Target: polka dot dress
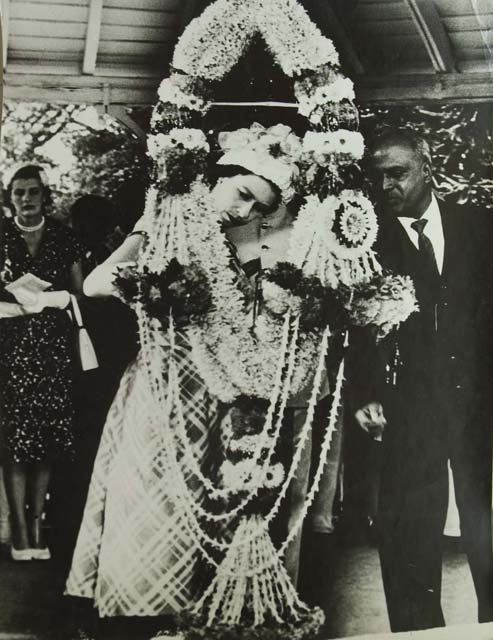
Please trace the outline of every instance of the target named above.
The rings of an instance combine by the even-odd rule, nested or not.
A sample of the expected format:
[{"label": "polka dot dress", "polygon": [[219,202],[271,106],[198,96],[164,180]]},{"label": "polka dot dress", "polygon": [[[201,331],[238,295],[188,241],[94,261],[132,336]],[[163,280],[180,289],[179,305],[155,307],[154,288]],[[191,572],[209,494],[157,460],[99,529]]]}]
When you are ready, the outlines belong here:
[{"label": "polka dot dress", "polygon": [[[72,400],[73,354],[75,337],[73,325],[66,311],[46,308],[41,313],[17,318],[0,319],[0,345],[1,447],[3,458],[20,463],[54,460],[73,456],[73,409]],[[4,289],[6,284],[29,272],[51,283],[51,290],[69,289],[70,267],[84,255],[84,249],[72,232],[55,221],[47,219],[41,244],[36,256],[32,257],[20,232],[11,220],[5,220],[2,263],[3,269],[0,275],[0,301],[15,301]]]}]

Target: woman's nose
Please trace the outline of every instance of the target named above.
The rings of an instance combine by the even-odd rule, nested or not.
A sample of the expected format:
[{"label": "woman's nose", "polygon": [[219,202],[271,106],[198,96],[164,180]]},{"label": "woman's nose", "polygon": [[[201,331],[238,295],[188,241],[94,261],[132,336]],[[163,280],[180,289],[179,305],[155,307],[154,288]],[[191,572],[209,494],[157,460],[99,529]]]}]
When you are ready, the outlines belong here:
[{"label": "woman's nose", "polygon": [[248,218],[251,212],[253,207],[253,203],[247,202],[243,202],[237,209],[238,214],[241,219],[245,219]]}]

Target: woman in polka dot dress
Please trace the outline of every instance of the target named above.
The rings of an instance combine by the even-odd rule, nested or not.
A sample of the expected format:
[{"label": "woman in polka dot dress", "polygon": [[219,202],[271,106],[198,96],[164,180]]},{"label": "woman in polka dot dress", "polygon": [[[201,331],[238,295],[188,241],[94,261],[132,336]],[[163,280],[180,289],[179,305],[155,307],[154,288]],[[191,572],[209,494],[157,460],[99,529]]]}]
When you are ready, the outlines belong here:
[{"label": "woman in polka dot dress", "polygon": [[[0,430],[5,486],[11,515],[12,533],[11,553],[13,560],[49,559],[50,553],[41,537],[40,520],[43,513],[52,464],[56,460],[73,456],[73,409],[71,399],[74,333],[71,321],[65,308],[70,300],[68,292],[79,293],[83,287],[80,263],[84,250],[71,231],[53,220],[44,217],[45,208],[51,203],[50,192],[42,168],[29,164],[15,172],[8,189],[8,196],[14,210],[14,218],[3,218],[0,251],[0,379],[1,417]],[[50,283],[46,292],[16,300],[4,287],[28,272]]]}]

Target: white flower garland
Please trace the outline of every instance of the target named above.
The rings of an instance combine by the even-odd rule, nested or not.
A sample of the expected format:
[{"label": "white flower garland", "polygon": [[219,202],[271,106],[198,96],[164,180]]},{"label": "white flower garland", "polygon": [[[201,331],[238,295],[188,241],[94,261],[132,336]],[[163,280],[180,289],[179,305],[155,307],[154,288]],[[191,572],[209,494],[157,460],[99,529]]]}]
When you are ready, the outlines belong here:
[{"label": "white flower garland", "polygon": [[[344,373],[344,360],[339,367],[328,424],[315,476],[300,515],[278,551],[274,549],[268,535],[268,524],[275,518],[298,469],[304,447],[309,437],[323,376],[330,330],[299,334],[300,299],[271,282],[265,282],[263,308],[255,320],[231,266],[232,257],[206,184],[199,177],[186,195],[166,196],[155,187],[149,191],[142,227],[149,236],[138,265],[160,273],[173,257],[183,264],[199,264],[211,287],[212,309],[201,324],[185,329],[194,365],[213,396],[229,404],[242,394],[268,400],[267,414],[259,434],[236,437],[231,424],[222,434],[227,453],[243,457],[236,462],[229,458],[218,469],[222,483],[217,485],[203,473],[187,431],[180,386],[177,338],[171,317],[168,333],[137,304],[143,360],[156,406],[150,410],[162,437],[162,465],[165,472],[176,479],[171,496],[188,523],[203,557],[218,572],[194,611],[207,614],[208,624],[240,624],[246,607],[257,625],[271,618],[283,624],[287,616],[300,620],[308,612],[291,584],[279,558],[295,536],[318,489],[339,410]],[[169,128],[170,122],[186,122],[190,112],[205,113],[211,104],[206,96],[216,81],[222,80],[245,52],[254,35],[261,34],[284,73],[292,78],[300,112],[318,127],[344,121],[347,129],[305,135],[301,149],[292,149],[294,136],[284,141],[292,156],[316,176],[321,167],[334,176],[339,166],[361,160],[365,147],[360,133],[350,130],[355,123],[353,82],[339,74],[337,53],[331,41],[323,36],[296,0],[218,0],[187,27],[175,50],[173,66],[177,71],[159,87],[160,108],[155,109],[152,124],[155,131],[161,131],[159,118],[164,118],[164,132],[149,137],[148,149],[162,179],[179,154],[197,154],[197,173],[201,171],[200,155],[209,152],[207,138],[200,129]],[[321,202],[317,196],[308,197],[292,229],[287,260],[334,290],[342,284],[355,289],[381,271],[372,249],[377,233],[376,217],[368,200],[359,192],[346,190]],[[380,321],[382,332],[403,319],[403,308],[410,312],[414,298],[396,282],[389,280],[377,306],[361,304],[353,313],[363,324]],[[288,469],[271,463],[289,398],[309,390],[307,414]],[[223,528],[216,538],[203,522],[230,526],[262,489],[279,487],[278,496],[265,517],[243,517],[231,541]],[[204,497],[228,499],[228,505],[220,514],[205,507]],[[231,144],[230,157],[236,152],[238,136],[249,135],[244,130],[223,135],[223,142]],[[219,563],[211,550],[226,553]]]},{"label": "white flower garland", "polygon": [[255,33],[261,34],[284,72],[291,77],[304,71],[316,68],[327,63],[338,65],[338,55],[332,42],[321,34],[306,12],[296,0],[278,0],[274,3],[270,0],[219,0],[204,10],[199,19],[194,20],[187,28],[176,46],[172,66],[192,76],[209,80],[221,80],[239,60]]},{"label": "white flower garland", "polygon": [[257,24],[260,31],[277,61],[286,75],[292,77],[307,70],[314,69],[328,63],[336,66],[339,62],[338,54],[331,40],[325,37],[311,20],[303,7],[295,0],[278,0],[274,3],[270,0],[258,0],[252,6],[252,12],[257,11]]},{"label": "white flower garland", "polygon": [[251,2],[245,2],[241,0],[222,0],[207,7],[198,19],[192,21],[188,26],[175,47],[172,66],[194,77],[210,80],[218,80],[224,77],[238,61],[250,41],[255,30],[255,26],[250,9]]},{"label": "white flower garland", "polygon": [[333,103],[337,104],[344,100],[352,101],[355,99],[354,86],[351,79],[340,76],[329,84],[314,88],[312,92],[308,93],[301,90],[296,91],[296,95],[299,105],[298,110],[300,114],[310,119],[313,113],[320,107]]},{"label": "white flower garland", "polygon": [[198,152],[200,151],[209,152],[210,148],[205,135],[202,130],[189,128],[173,128],[168,135],[163,134],[149,135],[147,140],[148,150],[150,155],[155,161],[159,161],[163,155],[173,149],[182,148],[186,150]]},{"label": "white flower garland", "polygon": [[[294,223],[292,238],[287,259],[308,274],[316,275],[326,286],[336,289],[341,283],[350,287],[365,281],[381,271],[372,248],[377,236],[378,228],[376,216],[370,201],[359,192],[346,190],[337,196],[329,196],[321,202],[317,196],[308,196]],[[340,226],[339,234],[334,228],[337,222]]]},{"label": "white flower garland", "polygon": [[158,90],[158,98],[164,103],[169,103],[173,104],[179,109],[185,108],[195,112],[205,113],[208,107],[207,103],[199,96],[189,92],[185,91],[183,86],[186,79],[187,78],[179,74],[175,73],[168,78],[166,78],[162,81]]},{"label": "white flower garland", "polygon": [[363,136],[359,132],[342,129],[329,132],[307,132],[303,139],[301,160],[315,163],[323,167],[333,164],[337,165],[350,163],[359,160],[363,157],[365,149]]}]

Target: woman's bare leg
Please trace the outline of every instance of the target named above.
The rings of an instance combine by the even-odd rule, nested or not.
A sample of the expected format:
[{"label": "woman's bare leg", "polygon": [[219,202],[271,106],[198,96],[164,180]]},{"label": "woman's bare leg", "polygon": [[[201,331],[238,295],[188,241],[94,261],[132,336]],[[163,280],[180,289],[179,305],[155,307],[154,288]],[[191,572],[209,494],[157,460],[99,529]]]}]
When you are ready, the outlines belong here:
[{"label": "woman's bare leg", "polygon": [[4,467],[4,481],[5,489],[9,506],[12,529],[12,543],[14,548],[18,550],[28,549],[30,546],[26,516],[26,498],[27,476],[27,465],[20,463],[7,463]]},{"label": "woman's bare leg", "polygon": [[40,462],[32,464],[29,470],[27,489],[30,509],[29,528],[31,548],[43,548],[46,546],[42,538],[41,519],[45,506],[46,499],[51,473],[50,465]]}]

